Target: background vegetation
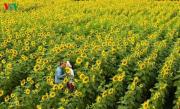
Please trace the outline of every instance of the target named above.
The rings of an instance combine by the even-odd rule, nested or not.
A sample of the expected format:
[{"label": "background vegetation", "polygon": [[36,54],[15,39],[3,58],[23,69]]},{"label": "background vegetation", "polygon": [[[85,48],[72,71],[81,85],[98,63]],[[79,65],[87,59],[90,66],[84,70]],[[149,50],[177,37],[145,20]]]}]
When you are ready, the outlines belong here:
[{"label": "background vegetation", "polygon": [[[179,109],[180,107],[180,48],[180,7],[178,1],[156,1],[128,0],[124,1],[120,0],[94,0],[84,1],[62,0],[17,0],[18,7],[18,11],[3,11],[3,1],[0,1],[1,10],[0,11],[0,109],[35,109],[43,109],[95,109],[163,109]],[[67,77],[62,84],[54,84],[54,75],[58,60],[69,60],[75,65],[75,69],[76,74],[74,83],[76,88],[74,92],[70,92],[66,87]]]}]

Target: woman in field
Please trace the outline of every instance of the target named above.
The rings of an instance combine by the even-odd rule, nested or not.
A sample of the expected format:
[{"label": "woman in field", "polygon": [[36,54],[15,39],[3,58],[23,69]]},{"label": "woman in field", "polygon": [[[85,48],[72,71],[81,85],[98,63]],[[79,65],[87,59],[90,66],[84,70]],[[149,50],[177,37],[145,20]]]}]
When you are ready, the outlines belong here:
[{"label": "woman in field", "polygon": [[65,74],[63,69],[66,67],[66,63],[62,62],[60,62],[59,65],[56,70],[55,77],[55,83],[57,84],[63,81],[63,80],[66,75],[67,74]]}]

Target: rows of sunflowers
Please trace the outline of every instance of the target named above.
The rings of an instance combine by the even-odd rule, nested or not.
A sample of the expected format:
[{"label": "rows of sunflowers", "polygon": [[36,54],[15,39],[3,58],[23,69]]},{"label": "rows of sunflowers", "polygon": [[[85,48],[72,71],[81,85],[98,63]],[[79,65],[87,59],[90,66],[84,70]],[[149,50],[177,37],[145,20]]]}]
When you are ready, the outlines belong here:
[{"label": "rows of sunflowers", "polygon": [[[18,5],[18,10],[3,10],[3,1],[0,1],[0,93],[0,109],[139,109],[180,109],[180,5],[178,1],[131,0],[87,0],[83,1],[67,0],[14,0]],[[72,92],[67,89],[66,84],[69,80],[66,76],[61,84],[55,84],[54,80],[55,70],[58,66],[57,62],[62,61],[71,61],[74,66],[75,75],[73,83],[76,89]],[[69,68],[65,68],[67,73]]]}]

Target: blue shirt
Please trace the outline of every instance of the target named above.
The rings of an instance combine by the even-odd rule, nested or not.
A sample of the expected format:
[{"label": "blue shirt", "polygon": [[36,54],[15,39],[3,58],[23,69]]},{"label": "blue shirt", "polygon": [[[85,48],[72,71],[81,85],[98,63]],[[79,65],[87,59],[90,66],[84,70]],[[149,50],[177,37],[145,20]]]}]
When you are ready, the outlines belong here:
[{"label": "blue shirt", "polygon": [[64,78],[65,74],[63,74],[63,71],[61,67],[59,67],[61,66],[57,67],[55,77],[55,83],[57,84],[61,82]]}]

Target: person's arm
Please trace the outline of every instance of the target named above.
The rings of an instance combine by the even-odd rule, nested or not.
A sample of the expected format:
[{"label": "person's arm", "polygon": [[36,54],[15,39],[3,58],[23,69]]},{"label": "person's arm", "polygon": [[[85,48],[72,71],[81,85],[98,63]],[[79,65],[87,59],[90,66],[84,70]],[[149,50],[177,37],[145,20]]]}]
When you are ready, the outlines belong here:
[{"label": "person's arm", "polygon": [[60,78],[64,78],[66,75],[66,74],[64,74],[60,76],[62,77]]},{"label": "person's arm", "polygon": [[64,78],[65,74],[62,74],[62,69],[61,68],[57,68],[56,73],[57,78]]},{"label": "person's arm", "polygon": [[74,76],[74,72],[72,68],[70,71],[70,76],[73,80]]},{"label": "person's arm", "polygon": [[74,71],[75,70],[71,69],[71,74],[74,78]]}]

